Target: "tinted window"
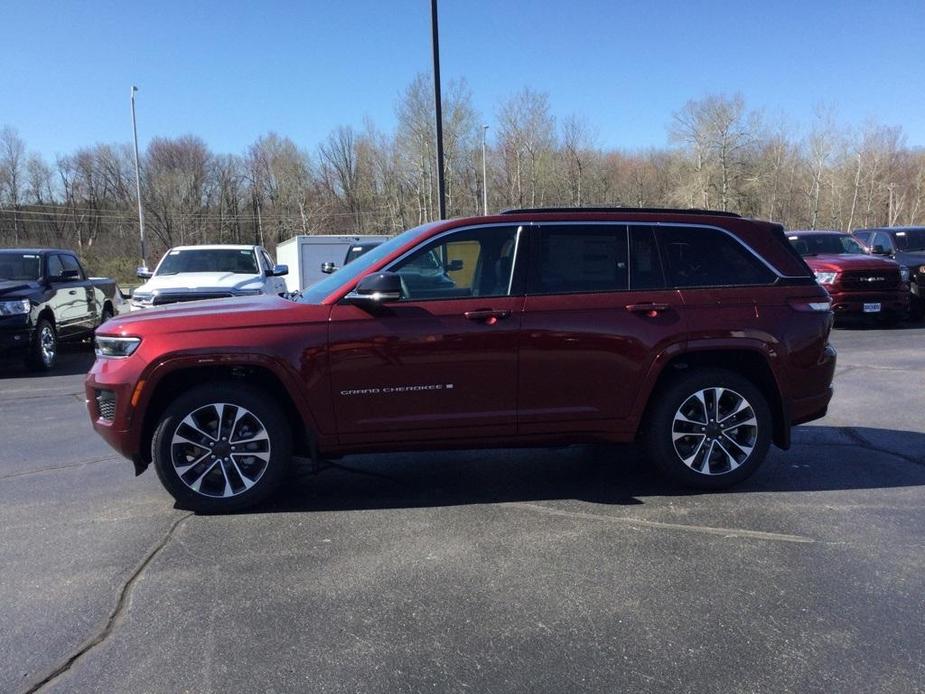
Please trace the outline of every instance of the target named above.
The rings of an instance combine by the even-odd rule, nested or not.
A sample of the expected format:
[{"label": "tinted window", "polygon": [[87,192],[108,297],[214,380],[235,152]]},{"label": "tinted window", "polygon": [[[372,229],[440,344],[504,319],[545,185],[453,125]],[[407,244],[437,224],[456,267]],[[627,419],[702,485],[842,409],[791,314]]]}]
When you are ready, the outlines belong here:
[{"label": "tinted window", "polygon": [[889,234],[881,232],[877,232],[873,237],[872,242],[872,248],[879,246],[881,246],[885,252],[893,252],[893,245]]},{"label": "tinted window", "polygon": [[40,279],[41,275],[41,256],[34,254],[0,253],[0,280],[31,281]]},{"label": "tinted window", "polygon": [[848,235],[840,234],[806,234],[802,235],[793,235],[788,237],[791,244],[802,257],[823,254],[864,254],[864,250],[857,241]]},{"label": "tinted window", "polygon": [[70,255],[61,255],[59,257],[63,266],[64,270],[77,271],[79,279],[84,279],[82,270],[76,258]]},{"label": "tinted window", "polygon": [[165,256],[155,274],[161,276],[182,273],[211,272],[224,272],[236,274],[259,274],[254,253],[251,249],[192,249],[188,250],[172,250]]},{"label": "tinted window", "polygon": [[48,274],[49,279],[60,278],[64,268],[59,255],[52,255],[48,257]]},{"label": "tinted window", "polygon": [[921,251],[925,250],[925,229],[912,229],[908,230],[900,231],[895,232],[894,238],[897,247],[902,250],[908,252]]},{"label": "tinted window", "polygon": [[568,224],[543,227],[535,233],[536,246],[529,288],[530,293],[536,294],[619,291],[628,289],[627,235],[626,227],[622,225],[595,225]]},{"label": "tinted window", "polygon": [[862,243],[868,246],[873,232],[859,231],[857,232],[853,232],[853,236],[854,236]]},{"label": "tinted window", "polygon": [[736,239],[717,229],[697,227],[659,227],[657,231],[666,261],[670,285],[677,287],[704,287],[772,284],[777,276]]},{"label": "tinted window", "polygon": [[462,298],[467,297],[508,295],[511,285],[517,227],[485,227],[480,229],[461,231],[440,238],[387,268],[402,277],[404,299],[412,300]]},{"label": "tinted window", "polygon": [[664,274],[655,239],[653,228],[644,226],[629,226],[630,262],[630,287],[634,290],[663,288],[665,285]]}]

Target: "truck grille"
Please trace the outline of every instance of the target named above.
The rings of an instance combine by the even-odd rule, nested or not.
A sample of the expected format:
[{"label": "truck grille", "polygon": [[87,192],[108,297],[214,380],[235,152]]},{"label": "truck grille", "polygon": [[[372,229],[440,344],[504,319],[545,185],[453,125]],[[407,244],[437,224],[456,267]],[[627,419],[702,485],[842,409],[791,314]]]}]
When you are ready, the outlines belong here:
[{"label": "truck grille", "polygon": [[153,299],[153,305],[162,305],[174,303],[226,298],[234,296],[229,292],[213,292],[211,293],[172,293],[155,295]]},{"label": "truck grille", "polygon": [[894,270],[881,270],[845,271],[841,277],[841,285],[843,289],[863,291],[868,290],[885,290],[898,288],[900,281],[900,274],[898,269]]},{"label": "truck grille", "polygon": [[116,413],[116,394],[112,391],[108,390],[96,389],[96,403],[100,418],[109,421],[113,421]]}]

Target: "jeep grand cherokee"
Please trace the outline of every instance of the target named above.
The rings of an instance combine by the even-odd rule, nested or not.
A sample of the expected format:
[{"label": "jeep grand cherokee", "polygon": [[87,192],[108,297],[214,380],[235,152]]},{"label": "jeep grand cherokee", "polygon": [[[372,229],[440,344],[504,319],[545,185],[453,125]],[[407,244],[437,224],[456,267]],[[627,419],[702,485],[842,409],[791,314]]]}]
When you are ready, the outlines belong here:
[{"label": "jeep grand cherokee", "polygon": [[598,208],[518,210],[495,216],[441,221],[414,228],[388,241],[292,299],[268,296],[201,302],[117,317],[97,337],[97,359],[86,381],[87,403],[94,428],[141,472],[152,462],[163,484],[182,506],[202,511],[233,510],[258,502],[278,487],[294,457],[318,460],[347,453],[602,442],[643,442],[653,463],[674,481],[712,490],[739,482],[756,470],[772,444],[788,449],[791,426],[823,416],[830,399],[836,352],[827,342],[833,318],[828,295],[787,240],[780,226],[716,212]]}]

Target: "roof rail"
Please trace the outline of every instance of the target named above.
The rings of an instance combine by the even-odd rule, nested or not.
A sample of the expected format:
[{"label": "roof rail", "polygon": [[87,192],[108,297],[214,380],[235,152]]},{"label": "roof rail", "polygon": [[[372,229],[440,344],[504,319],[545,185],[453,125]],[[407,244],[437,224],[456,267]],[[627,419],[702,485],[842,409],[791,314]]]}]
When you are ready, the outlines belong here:
[{"label": "roof rail", "polygon": [[612,207],[595,206],[593,207],[549,207],[504,209],[499,213],[503,215],[528,213],[535,214],[544,214],[578,212],[607,213],[663,213],[683,215],[704,215],[740,218],[739,214],[731,212],[690,208],[655,208],[633,207],[622,207],[618,206]]}]

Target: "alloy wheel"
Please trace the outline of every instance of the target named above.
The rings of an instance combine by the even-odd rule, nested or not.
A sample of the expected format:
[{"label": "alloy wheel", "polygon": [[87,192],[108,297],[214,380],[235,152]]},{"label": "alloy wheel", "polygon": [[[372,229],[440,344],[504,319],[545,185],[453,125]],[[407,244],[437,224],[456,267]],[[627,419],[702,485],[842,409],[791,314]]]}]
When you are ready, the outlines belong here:
[{"label": "alloy wheel", "polygon": [[758,421],[753,407],[744,396],[731,389],[719,387],[712,387],[699,390],[691,395],[683,402],[674,415],[672,426],[672,440],[675,452],[688,468],[703,475],[723,475],[735,470],[748,460],[758,440]]},{"label": "alloy wheel", "polygon": [[244,493],[257,484],[265,472],[270,461],[271,447],[269,435],[264,424],[254,413],[239,405],[228,403],[212,403],[197,408],[182,419],[175,429],[171,439],[171,463],[179,479],[195,493],[210,497],[229,498]]}]

